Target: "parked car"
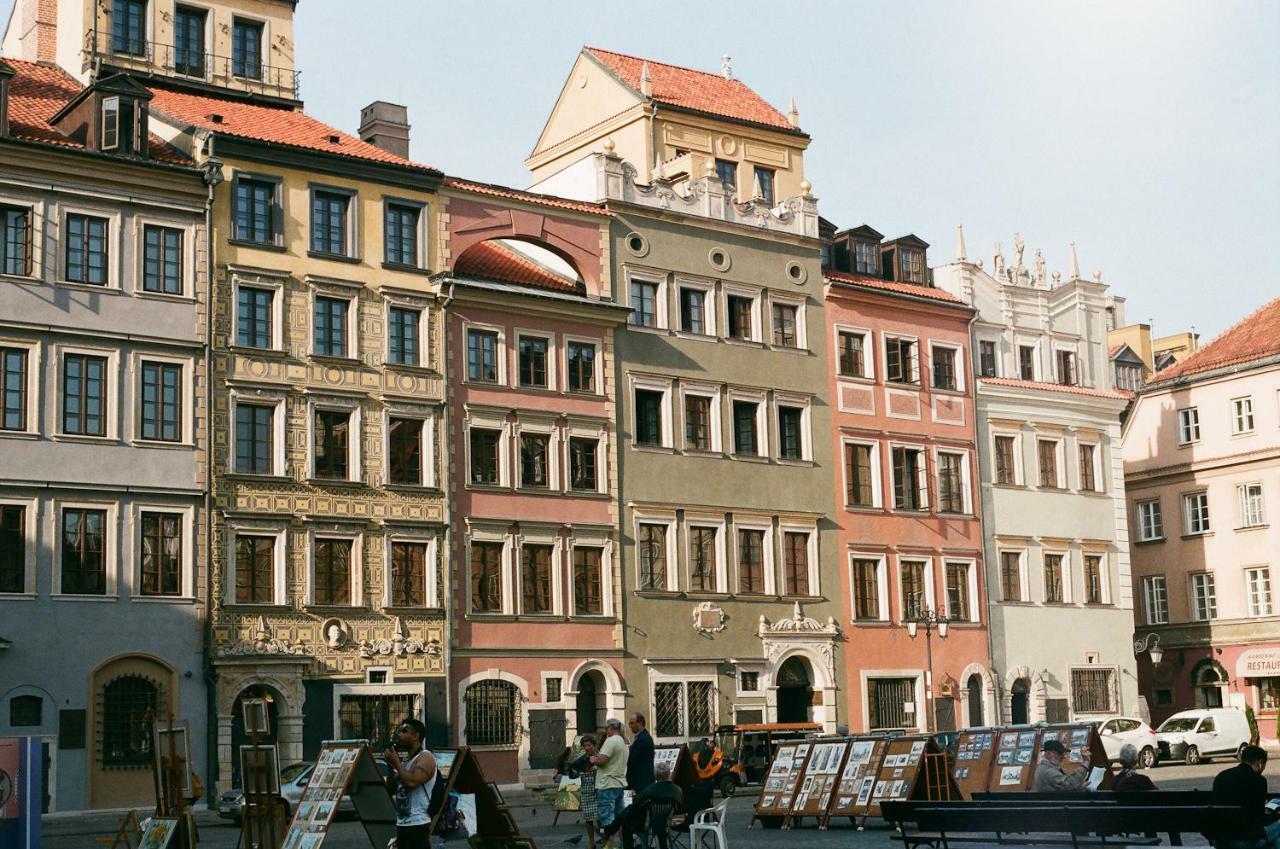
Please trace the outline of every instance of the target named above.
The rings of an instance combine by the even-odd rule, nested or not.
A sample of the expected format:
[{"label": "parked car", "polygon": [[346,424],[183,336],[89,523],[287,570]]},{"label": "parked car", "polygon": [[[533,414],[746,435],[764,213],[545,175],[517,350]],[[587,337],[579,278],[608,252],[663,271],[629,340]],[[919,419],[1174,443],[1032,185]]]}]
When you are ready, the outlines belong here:
[{"label": "parked car", "polygon": [[1149,725],[1139,718],[1117,716],[1102,722],[1099,727],[1099,735],[1109,762],[1118,761],[1121,748],[1127,744],[1132,744],[1138,752],[1138,767],[1145,769],[1154,767],[1157,763],[1159,749],[1155,733]]},{"label": "parked car", "polygon": [[1182,711],[1165,720],[1156,731],[1156,736],[1160,760],[1184,759],[1187,764],[1195,764],[1214,756],[1238,756],[1252,738],[1245,712],[1234,708],[1213,708]]},{"label": "parked car", "polygon": [[[314,763],[297,763],[281,768],[280,800],[284,803],[284,815],[287,820],[300,802],[303,794],[314,770]],[[218,804],[218,813],[220,817],[234,820],[238,824],[241,819],[245,798],[242,789],[233,789],[221,795]],[[349,795],[344,795],[340,801],[336,816],[340,817],[354,815],[355,809]],[[384,779],[390,773],[390,769],[380,757],[374,759]]]}]

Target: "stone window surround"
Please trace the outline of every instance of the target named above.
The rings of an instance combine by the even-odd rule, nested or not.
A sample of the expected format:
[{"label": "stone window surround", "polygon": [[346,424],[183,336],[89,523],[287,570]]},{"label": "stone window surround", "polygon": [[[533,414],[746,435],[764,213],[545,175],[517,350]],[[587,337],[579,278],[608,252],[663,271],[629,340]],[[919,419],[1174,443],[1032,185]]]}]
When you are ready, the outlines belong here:
[{"label": "stone window surround", "polygon": [[[97,442],[118,442],[122,440],[120,422],[120,404],[123,387],[120,377],[120,350],[116,348],[107,348],[54,341],[52,345],[52,357],[56,370],[54,381],[57,390],[54,426],[51,432],[60,440]],[[67,433],[63,432],[65,399],[65,358],[66,354],[83,355],[105,358],[106,364],[103,380],[107,403],[103,412],[105,432],[102,436]]]},{"label": "stone window surround", "polygon": [[[304,542],[306,567],[305,574],[304,604],[310,607],[340,607],[364,609],[364,555],[363,532],[355,525],[322,520],[307,520]],[[316,544],[318,540],[330,540],[347,541],[351,543],[349,571],[349,591],[350,599],[348,604],[320,604],[315,599],[315,560]]]},{"label": "stone window surround", "polygon": [[[19,348],[27,351],[26,366],[26,405],[25,418],[26,428],[22,430],[0,430],[0,438],[9,437],[30,437],[39,435],[39,413],[42,408],[42,391],[45,387],[46,382],[43,378],[44,365],[43,346],[39,340],[0,335],[0,348]],[[60,371],[55,380],[61,405],[61,375]],[[54,423],[53,433],[60,429],[60,421]],[[56,363],[56,349],[54,353]]]},{"label": "stone window surround", "polygon": [[[887,573],[888,556],[883,552],[852,550],[847,552],[847,566],[850,578],[850,623],[856,625],[877,622],[886,624],[890,622],[890,608],[888,602],[889,583]],[[874,619],[857,618],[857,583],[853,565],[858,560],[872,561],[876,564],[878,612]]]},{"label": "stone window surround", "polygon": [[[288,529],[286,520],[272,520],[228,517],[226,528],[226,578],[224,606],[238,606],[246,608],[280,606],[287,604],[287,567]],[[274,570],[273,579],[273,600],[268,603],[237,602],[236,597],[236,542],[239,535],[252,536],[272,536],[275,540],[273,551]],[[308,575],[310,569],[308,552]]]},{"label": "stone window surround", "polygon": [[347,447],[347,474],[345,478],[335,479],[339,482],[360,483],[363,479],[362,453],[363,443],[362,412],[361,399],[353,397],[317,393],[307,397],[307,422],[306,426],[307,450],[307,472],[310,479],[317,479],[315,464],[315,416],[320,411],[346,412],[349,416]]},{"label": "stone window surround", "polygon": [[[360,358],[359,319],[360,300],[363,284],[357,282],[306,274],[307,294],[307,357],[354,359]],[[315,306],[319,297],[346,301],[348,305],[344,321],[344,350],[338,355],[323,355],[316,352]]]},{"label": "stone window surround", "polygon": [[[565,615],[572,617],[614,618],[613,592],[614,578],[613,570],[614,536],[612,528],[603,526],[597,527],[587,527],[576,525],[570,527],[565,547],[565,556],[567,583],[567,600],[565,606]],[[576,584],[573,573],[574,561],[574,548],[600,548],[601,596],[601,612],[597,614],[576,614]],[[566,675],[564,687],[568,687],[568,679]]]},{"label": "stone window surround", "polygon": [[[859,380],[876,381],[875,356],[876,347],[874,339],[874,332],[869,328],[850,325],[842,323],[835,323],[833,327],[833,337],[834,367],[837,380],[857,381]],[[840,357],[841,351],[840,336],[845,333],[863,336],[863,373],[859,375],[847,375],[840,372]]]},{"label": "stone window surround", "polygon": [[[882,509],[884,504],[880,454],[880,440],[873,438],[863,438],[848,436],[841,436],[839,461],[841,472],[842,490],[845,509]],[[872,487],[872,504],[867,505],[848,504],[849,473],[848,475],[847,447],[851,445],[870,447],[869,463]]]},{"label": "stone window surround", "polygon": [[227,473],[235,475],[249,475],[254,473],[236,471],[236,407],[239,403],[273,407],[272,426],[272,469],[266,476],[284,477],[287,473],[285,431],[288,412],[287,391],[252,387],[229,381],[230,391],[230,414],[228,418],[228,450]]},{"label": "stone window surround", "polygon": [[[57,230],[53,238],[58,247],[56,254],[57,280],[58,285],[97,291],[106,291],[120,294],[123,290],[120,271],[121,266],[122,212],[119,206],[102,206],[84,202],[83,198],[77,198],[75,203],[58,201],[55,206]],[[68,216],[72,214],[107,219],[106,234],[106,282],[100,285],[67,280],[66,254],[68,225]],[[140,277],[137,284],[141,287]]]},{"label": "stone window surround", "polygon": [[[189,221],[144,214],[135,214],[131,221],[135,250],[133,269],[135,283],[132,294],[139,297],[159,299],[172,302],[177,301],[196,302],[199,296],[197,288],[196,234],[196,225]],[[161,292],[150,292],[145,290],[145,230],[150,226],[182,231],[182,264],[181,273],[182,291],[178,294],[169,294]]]},{"label": "stone window surround", "polygon": [[37,558],[40,500],[34,496],[29,497],[5,495],[0,495],[0,505],[22,507],[24,511],[23,519],[24,523],[23,535],[24,549],[24,590],[20,593],[8,593],[0,594],[0,599],[7,601],[22,599],[36,599],[38,590],[37,573]]},{"label": "stone window surround", "polygon": [[[424,488],[438,488],[436,469],[436,411],[432,407],[401,402],[388,402],[384,411],[383,434],[384,445],[385,481],[389,486],[418,486]],[[421,482],[417,484],[397,484],[390,481],[391,445],[391,422],[392,418],[413,420],[421,422]]]},{"label": "stone window surround", "polygon": [[[131,406],[131,417],[139,418],[129,430],[128,442],[149,447],[195,447],[195,378],[196,362],[194,356],[175,356],[134,350],[129,358],[129,374],[134,402]],[[146,439],[141,436],[141,394],[142,368],[144,361],[171,365],[178,365],[182,368],[181,404],[182,434],[177,442],[154,439]]]},{"label": "stone window surround", "polygon": [[[682,583],[688,593],[702,593],[711,592],[729,594],[726,543],[727,524],[723,513],[706,513],[694,511],[685,511],[682,524],[683,526],[686,572]],[[715,586],[713,590],[696,590],[692,588],[692,572],[693,560],[692,531],[694,527],[714,529],[716,533],[714,557]]]},{"label": "stone window surround", "polygon": [[[195,583],[196,572],[197,544],[195,537],[195,506],[190,504],[182,505],[151,501],[139,501],[132,504],[130,512],[130,527],[132,542],[135,547],[129,572],[131,601],[150,603],[189,603],[196,600],[199,591]],[[142,516],[143,512],[180,514],[183,539],[181,556],[182,572],[180,593],[175,596],[144,596],[142,590],[143,586],[142,571]]]},{"label": "stone window surround", "polygon": [[[508,386],[509,367],[508,362],[507,330],[505,326],[465,319],[462,322],[462,343],[460,379],[462,383],[480,386]],[[473,380],[470,376],[469,352],[470,348],[470,335],[472,331],[496,334],[495,355],[497,374],[497,381]]]},{"label": "stone window surround", "polygon": [[[462,423],[462,431],[465,435],[465,465],[463,471],[466,488],[513,488],[515,475],[511,468],[511,448],[513,440],[512,425],[508,420],[504,411],[493,409],[482,409],[467,405]],[[500,432],[497,447],[498,482],[493,484],[478,484],[471,481],[471,429],[495,430]]]},{"label": "stone window surround", "polygon": [[384,571],[383,582],[384,588],[381,603],[384,610],[397,609],[392,603],[392,547],[394,543],[424,544],[426,547],[424,577],[425,584],[424,609],[435,609],[441,607],[439,595],[439,568],[438,555],[440,535],[432,530],[388,525],[384,541]]}]

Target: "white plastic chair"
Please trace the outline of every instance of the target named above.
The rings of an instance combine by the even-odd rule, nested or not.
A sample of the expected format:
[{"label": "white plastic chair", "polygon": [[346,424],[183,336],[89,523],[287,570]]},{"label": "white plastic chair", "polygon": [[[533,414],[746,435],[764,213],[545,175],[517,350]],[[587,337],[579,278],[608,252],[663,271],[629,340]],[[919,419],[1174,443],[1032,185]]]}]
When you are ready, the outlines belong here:
[{"label": "white plastic chair", "polygon": [[706,835],[712,835],[715,839],[715,849],[728,849],[727,839],[724,828],[730,799],[726,798],[712,808],[698,811],[690,828],[690,849],[702,849],[705,845],[702,838]]}]

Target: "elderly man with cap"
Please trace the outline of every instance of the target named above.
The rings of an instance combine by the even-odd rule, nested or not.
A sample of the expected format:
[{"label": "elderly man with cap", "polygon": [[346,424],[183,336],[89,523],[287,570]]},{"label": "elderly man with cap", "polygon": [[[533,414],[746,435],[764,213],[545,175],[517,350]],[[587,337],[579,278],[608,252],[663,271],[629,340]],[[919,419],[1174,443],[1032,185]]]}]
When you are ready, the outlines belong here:
[{"label": "elderly man with cap", "polygon": [[1068,751],[1059,740],[1047,740],[1042,747],[1042,755],[1034,775],[1033,791],[1046,792],[1079,791],[1085,789],[1089,775],[1089,752],[1084,751],[1082,767],[1069,775],[1061,766]]}]

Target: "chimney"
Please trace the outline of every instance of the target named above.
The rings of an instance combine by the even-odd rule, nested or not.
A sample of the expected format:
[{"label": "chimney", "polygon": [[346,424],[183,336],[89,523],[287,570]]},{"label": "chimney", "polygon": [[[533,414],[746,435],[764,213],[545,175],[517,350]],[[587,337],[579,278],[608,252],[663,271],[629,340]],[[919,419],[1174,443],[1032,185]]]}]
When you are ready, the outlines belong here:
[{"label": "chimney", "polygon": [[58,0],[16,0],[4,36],[3,51],[12,58],[41,63],[52,64],[56,61],[57,47],[56,41]]},{"label": "chimney", "polygon": [[409,134],[410,126],[407,119],[407,107],[383,101],[375,101],[362,109],[359,136],[363,140],[404,159],[409,159]]},{"label": "chimney", "polygon": [[15,73],[13,68],[0,59],[0,137],[8,136],[9,132],[9,102],[10,82]]}]

